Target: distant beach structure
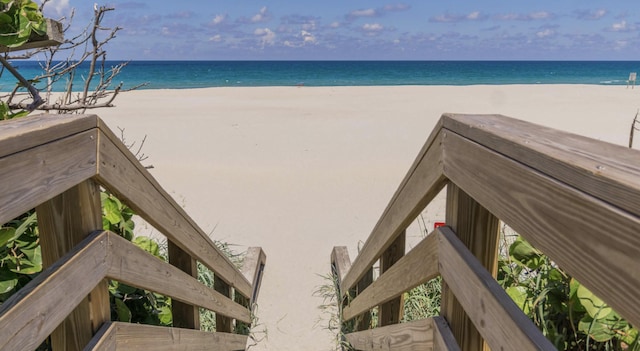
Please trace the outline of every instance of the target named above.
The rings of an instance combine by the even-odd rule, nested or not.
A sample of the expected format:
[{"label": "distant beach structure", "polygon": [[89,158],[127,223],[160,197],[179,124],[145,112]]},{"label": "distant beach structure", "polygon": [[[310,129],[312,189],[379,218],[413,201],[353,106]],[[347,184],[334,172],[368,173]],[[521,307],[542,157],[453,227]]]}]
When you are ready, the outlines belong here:
[{"label": "distant beach structure", "polygon": [[[409,85],[488,85],[511,84],[568,84],[623,85],[632,83],[624,78],[631,72],[636,72],[640,64],[638,61],[132,61],[122,71],[115,83],[124,82],[124,89],[143,83],[149,83],[142,89],[180,89],[237,86],[386,86]],[[16,61],[22,74],[28,78],[36,77],[41,69],[38,61]],[[5,74],[0,79],[0,91],[11,91],[15,86],[15,82],[10,75]],[[81,70],[76,75],[79,87],[83,75]],[[110,61],[107,66],[117,64],[121,61]],[[61,82],[59,87],[53,87],[61,90],[65,83]]]},{"label": "distant beach structure", "polygon": [[627,88],[628,88],[630,84],[632,87],[632,89],[634,89],[636,81],[636,72],[631,72],[629,76],[629,78],[627,82]]}]

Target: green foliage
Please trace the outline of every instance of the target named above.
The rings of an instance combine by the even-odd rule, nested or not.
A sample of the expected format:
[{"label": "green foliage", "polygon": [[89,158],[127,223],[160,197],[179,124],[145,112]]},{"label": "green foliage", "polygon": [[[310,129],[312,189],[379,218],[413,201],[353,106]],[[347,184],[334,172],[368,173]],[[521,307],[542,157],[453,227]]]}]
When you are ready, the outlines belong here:
[{"label": "green foliage", "polygon": [[404,303],[404,310],[402,322],[408,322],[427,318],[439,315],[440,311],[441,293],[441,278],[438,277],[409,291],[404,293],[403,297]]},{"label": "green foliage", "polygon": [[26,43],[29,39],[32,33],[39,35],[46,35],[46,23],[42,14],[39,10],[38,4],[29,0],[0,0],[0,44],[9,47],[17,47]]},{"label": "green foliage", "polygon": [[103,218],[103,229],[108,230],[121,236],[128,240],[132,240],[133,238],[134,223],[132,219],[134,214],[132,209],[125,205],[118,199],[104,190],[101,194]]},{"label": "green foliage", "polygon": [[550,341],[560,350],[625,350],[640,351],[640,343],[637,330],[624,320],[609,306],[561,269],[546,256],[532,246],[520,236],[509,247],[509,255],[499,261],[498,281],[517,305],[528,315]]},{"label": "green foliage", "polygon": [[39,243],[39,238],[36,223],[36,218],[35,211],[30,211],[0,228],[0,303],[2,303],[18,290],[34,278],[42,269],[42,258]]}]

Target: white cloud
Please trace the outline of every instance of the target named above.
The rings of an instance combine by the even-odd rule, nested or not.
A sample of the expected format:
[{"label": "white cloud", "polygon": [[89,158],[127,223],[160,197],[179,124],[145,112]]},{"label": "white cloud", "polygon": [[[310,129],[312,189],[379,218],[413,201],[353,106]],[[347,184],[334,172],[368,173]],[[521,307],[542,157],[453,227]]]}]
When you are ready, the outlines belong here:
[{"label": "white cloud", "polygon": [[621,22],[613,24],[610,29],[613,31],[618,32],[624,32],[629,30],[626,20],[622,20]]},{"label": "white cloud", "polygon": [[375,9],[369,8],[371,9],[357,10],[350,12],[349,16],[352,17],[372,17],[377,15],[377,13]]},{"label": "white cloud", "polygon": [[476,11],[467,15],[466,18],[470,20],[476,20],[480,18],[480,12]]},{"label": "white cloud", "polygon": [[312,44],[316,43],[316,38],[312,34],[308,32],[303,30],[302,32],[301,30],[301,35],[303,39],[303,43],[308,44],[306,43]]},{"label": "white cloud", "polygon": [[541,12],[536,12],[529,14],[529,18],[534,20],[538,20],[551,18],[551,14],[549,12],[543,11],[539,11]]},{"label": "white cloud", "polygon": [[218,34],[217,35],[210,37],[209,40],[210,42],[214,42],[219,43],[217,42],[222,42],[222,36]]},{"label": "white cloud", "polygon": [[251,22],[256,23],[263,22],[267,20],[268,16],[268,10],[266,6],[260,9],[259,13],[255,15],[251,18]]},{"label": "white cloud", "polygon": [[161,31],[162,35],[171,35],[172,33],[168,27],[165,26],[161,28]]},{"label": "white cloud", "polygon": [[539,38],[544,38],[553,36],[555,33],[555,31],[551,29],[545,29],[545,30],[537,32],[536,35]]},{"label": "white cloud", "polygon": [[271,29],[267,28],[258,28],[254,30],[254,35],[260,37],[260,41],[263,48],[267,45],[272,46],[275,42],[276,34]]},{"label": "white cloud", "polygon": [[377,23],[370,24],[368,23],[362,26],[362,29],[367,32],[379,32],[383,30],[384,28],[381,24]]},{"label": "white cloud", "polygon": [[69,0],[50,0],[46,5],[44,9],[48,11],[51,10],[58,16],[62,16],[67,15],[70,9]]},{"label": "white cloud", "polygon": [[227,16],[225,15],[217,14],[212,20],[211,23],[213,25],[217,25],[222,24],[225,20],[226,22]]},{"label": "white cloud", "polygon": [[335,21],[331,23],[330,26],[332,28],[338,28],[340,27],[340,23],[336,21]]}]

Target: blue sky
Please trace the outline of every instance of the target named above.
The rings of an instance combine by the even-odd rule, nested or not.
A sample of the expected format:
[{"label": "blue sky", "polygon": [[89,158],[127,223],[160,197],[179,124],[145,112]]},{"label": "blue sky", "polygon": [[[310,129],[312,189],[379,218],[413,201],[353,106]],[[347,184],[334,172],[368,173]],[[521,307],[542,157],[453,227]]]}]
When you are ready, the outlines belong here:
[{"label": "blue sky", "polygon": [[[521,60],[640,60],[640,1],[546,0],[533,1],[511,0],[392,1],[332,0],[315,1],[287,0],[270,1],[260,0],[139,0],[97,4],[113,6],[116,10],[108,14],[105,24],[124,28],[108,49],[109,59],[128,60],[308,60],[312,59],[325,60]],[[79,0],[51,0],[47,6],[46,15],[55,18],[69,14],[71,8],[77,8],[74,29],[83,27],[91,18],[93,3]]]}]

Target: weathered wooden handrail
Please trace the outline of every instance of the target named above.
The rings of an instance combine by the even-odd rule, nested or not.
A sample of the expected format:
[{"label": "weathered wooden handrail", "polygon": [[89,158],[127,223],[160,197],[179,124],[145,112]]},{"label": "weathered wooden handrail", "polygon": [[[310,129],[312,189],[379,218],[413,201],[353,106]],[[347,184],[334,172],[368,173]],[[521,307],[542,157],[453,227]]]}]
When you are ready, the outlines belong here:
[{"label": "weathered wooden handrail", "polygon": [[[80,349],[94,345],[112,345],[106,339],[126,340],[113,345],[132,345],[132,338],[140,332],[127,332],[128,323],[109,323],[109,301],[104,278],[108,278],[173,297],[174,326],[178,323],[186,327],[199,329],[197,308],[202,307],[216,312],[218,320],[231,326],[231,319],[251,324],[250,305],[255,302],[266,257],[260,248],[251,248],[242,274],[214,244],[96,115],[41,115],[13,121],[0,122],[0,215],[1,224],[37,206],[44,258],[50,256],[50,266],[0,307],[0,350],[36,348],[70,313],[74,315],[65,333],[75,339],[72,347],[65,343],[53,345],[66,349]],[[114,234],[107,232],[89,232],[101,229],[100,206],[96,183],[108,189],[169,239],[170,263],[161,261]],[[248,337],[240,335],[211,337],[208,333],[169,328],[150,332],[154,335],[166,335],[164,345],[179,345],[173,336],[180,334],[193,345],[210,345],[212,340],[221,340],[221,349],[235,350]],[[215,273],[216,289],[209,288],[196,281],[195,261],[199,261]],[[160,327],[132,327],[146,332]],[[233,300],[230,288],[235,290]],[[87,303],[87,294],[92,296]]]},{"label": "weathered wooden handrail", "polygon": [[[506,223],[615,309],[632,324],[640,326],[640,305],[627,303],[640,297],[640,277],[632,267],[637,267],[640,254],[640,156],[637,151],[501,116],[489,115],[458,115],[444,114],[353,263],[341,248],[334,249],[332,260],[335,271],[339,272],[339,288],[346,304],[342,310],[342,319],[346,321],[398,297],[404,292],[441,274],[445,286],[441,311],[462,349],[481,350],[483,337],[492,349],[554,349],[490,276],[497,256],[497,218]],[[452,228],[440,228],[426,238],[365,289],[357,289],[359,281],[366,280],[372,266],[445,185],[447,185],[447,223]],[[378,333],[405,334],[404,344],[414,335],[408,329],[383,327]],[[347,335],[348,341],[362,332]]]}]

